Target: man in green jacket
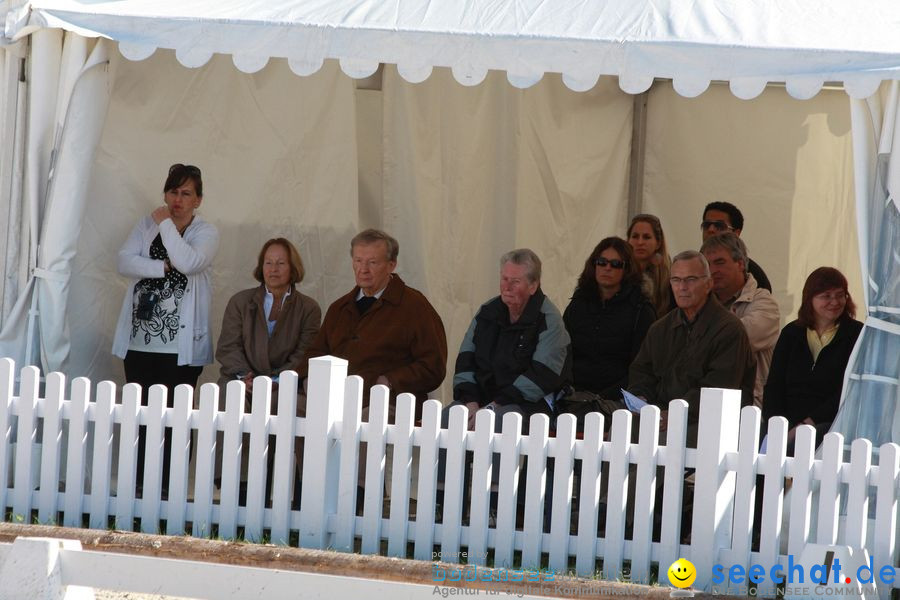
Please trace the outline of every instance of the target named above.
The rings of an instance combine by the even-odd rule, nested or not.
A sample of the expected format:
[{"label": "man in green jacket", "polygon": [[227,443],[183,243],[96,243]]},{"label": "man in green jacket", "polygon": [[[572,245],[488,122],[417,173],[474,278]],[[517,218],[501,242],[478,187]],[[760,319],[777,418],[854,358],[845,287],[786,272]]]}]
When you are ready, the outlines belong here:
[{"label": "man in green jacket", "polygon": [[742,405],[752,404],[756,364],[745,329],[740,320],[721,305],[712,293],[712,283],[708,262],[700,252],[686,251],[674,256],[670,280],[678,309],[673,311],[652,325],[630,369],[628,391],[663,409],[662,427],[665,431],[668,402],[674,399],[683,399],[689,404],[687,444],[696,447],[701,387],[742,389]]}]

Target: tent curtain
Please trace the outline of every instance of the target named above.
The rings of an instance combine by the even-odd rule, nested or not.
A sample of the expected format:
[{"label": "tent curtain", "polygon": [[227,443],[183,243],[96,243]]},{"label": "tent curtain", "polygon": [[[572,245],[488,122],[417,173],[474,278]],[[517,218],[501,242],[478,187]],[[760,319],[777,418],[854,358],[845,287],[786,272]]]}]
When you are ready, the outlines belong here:
[{"label": "tent curtain", "polygon": [[456,352],[467,327],[480,304],[498,294],[500,254],[517,247],[531,247],[543,261],[542,290],[564,311],[587,256],[600,239],[609,235],[625,235],[628,167],[632,128],[632,97],[620,91],[613,78],[604,78],[592,91],[580,93],[567,89],[558,76],[548,76],[531,88],[521,91],[510,86],[503,73],[490,73],[484,83],[474,87],[460,86],[448,69],[436,69],[428,80],[417,85],[406,82],[394,67],[386,66],[383,81],[384,107],[383,130],[384,228],[401,242],[398,270],[405,280],[425,293],[442,316],[447,333],[450,358],[445,388],[450,386]]},{"label": "tent curtain", "polygon": [[741,209],[745,220],[741,238],[747,245],[749,254],[767,273],[780,308],[782,325],[796,318],[806,277],[818,266],[834,266],[847,276],[854,298],[862,293],[856,230],[851,122],[846,93],[841,90],[823,90],[813,98],[800,102],[789,97],[783,88],[771,87],[749,102],[734,97],[726,85],[714,85],[701,96],[691,99],[680,96],[670,83],[658,83],[649,93],[644,195],[644,210],[661,217],[670,253],[699,248],[703,238],[699,227],[705,205],[714,201],[729,201]]},{"label": "tent curtain", "polygon": [[[358,230],[357,173],[353,83],[333,61],[308,78],[293,74],[286,60],[272,60],[260,71],[249,75],[236,70],[229,56],[216,56],[201,68],[185,69],[172,52],[159,51],[145,61],[133,62],[117,54],[112,56],[111,99],[101,141],[90,174],[89,199],[73,265],[70,319],[73,351],[67,375],[124,381],[121,360],[111,356],[112,337],[128,280],[117,272],[117,253],[135,223],[163,203],[163,188],[169,166],[177,162],[196,165],[202,170],[204,193],[198,214],[219,229],[220,245],[212,267],[213,299],[211,313],[215,344],[228,300],[235,292],[259,285],[252,275],[261,245],[270,238],[282,236],[296,244],[307,272],[299,290],[317,300],[325,311],[331,301],[350,290],[354,280],[348,257],[349,241]],[[207,367],[200,381],[215,381],[219,375],[217,363]]]},{"label": "tent curtain", "polygon": [[46,370],[68,372],[68,359],[71,345],[66,315],[71,267],[86,201],[88,180],[83,174],[90,172],[108,106],[108,51],[105,41],[94,42],[70,33],[63,40],[59,32],[38,32],[33,38],[30,101],[28,109],[24,195],[21,230],[27,231],[29,279],[22,289],[0,332],[0,354],[12,357],[20,364],[39,364]]},{"label": "tent curtain", "polygon": [[900,85],[894,81],[884,84],[877,94],[866,100],[851,100],[854,143],[858,224],[865,303],[868,309],[868,317],[848,367],[841,408],[831,431],[840,431],[846,439],[867,438],[877,447],[886,442],[900,443],[900,311],[900,214],[898,207],[900,196]]}]

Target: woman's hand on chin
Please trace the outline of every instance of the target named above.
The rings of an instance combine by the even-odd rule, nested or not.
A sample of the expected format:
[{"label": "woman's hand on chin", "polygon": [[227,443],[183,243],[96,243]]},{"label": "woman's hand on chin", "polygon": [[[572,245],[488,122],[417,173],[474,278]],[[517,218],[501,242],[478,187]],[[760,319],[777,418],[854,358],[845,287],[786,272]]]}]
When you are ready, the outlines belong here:
[{"label": "woman's hand on chin", "polygon": [[169,209],[165,204],[156,208],[151,214],[151,216],[156,224],[159,225],[163,221],[171,216]]}]

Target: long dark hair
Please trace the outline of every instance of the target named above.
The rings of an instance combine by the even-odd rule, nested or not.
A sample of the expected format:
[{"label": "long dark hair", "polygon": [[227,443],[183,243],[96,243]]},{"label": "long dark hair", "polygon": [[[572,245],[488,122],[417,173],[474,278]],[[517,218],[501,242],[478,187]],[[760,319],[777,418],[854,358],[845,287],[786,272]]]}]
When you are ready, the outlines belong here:
[{"label": "long dark hair", "polygon": [[600,241],[585,261],[584,268],[577,281],[576,290],[581,290],[589,295],[600,296],[600,291],[596,280],[594,261],[600,257],[601,253],[610,248],[616,251],[625,263],[622,285],[640,286],[641,278],[641,273],[636,263],[631,246],[624,240],[618,237],[607,237]]},{"label": "long dark hair", "polygon": [[843,314],[839,317],[839,321],[855,318],[856,308],[848,289],[848,282],[845,276],[838,270],[832,267],[818,267],[808,277],[803,288],[801,305],[798,312],[798,322],[809,329],[815,327],[815,315],[812,303],[813,297],[823,292],[833,289],[841,289],[846,295],[846,302]]}]

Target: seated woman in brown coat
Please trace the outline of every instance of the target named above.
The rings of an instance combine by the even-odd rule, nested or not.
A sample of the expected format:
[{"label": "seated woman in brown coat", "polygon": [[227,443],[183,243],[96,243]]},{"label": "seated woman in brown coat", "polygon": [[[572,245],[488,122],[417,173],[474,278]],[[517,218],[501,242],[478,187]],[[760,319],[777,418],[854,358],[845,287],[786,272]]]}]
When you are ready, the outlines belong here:
[{"label": "seated woman in brown coat", "polygon": [[290,241],[283,238],[275,238],[267,241],[261,249],[253,276],[261,285],[237,293],[229,301],[224,314],[221,332],[215,356],[221,366],[219,384],[223,389],[229,380],[242,379],[250,390],[253,378],[260,375],[271,376],[276,383],[281,370],[297,370],[305,351],[317,333],[321,322],[321,309],[315,300],[297,291],[296,286],[303,280],[304,270],[299,253]]},{"label": "seated woman in brown coat", "polygon": [[[261,249],[253,276],[261,285],[237,293],[229,301],[224,314],[222,328],[215,356],[221,366],[219,382],[223,400],[225,386],[229,380],[242,379],[247,387],[247,409],[250,409],[252,382],[254,377],[264,375],[273,378],[272,414],[277,414],[277,390],[279,374],[284,370],[298,370],[305,352],[319,330],[321,319],[321,309],[314,299],[299,292],[296,287],[304,278],[304,269],[300,255],[292,243],[284,238],[275,238],[267,241]],[[266,498],[270,496],[275,452],[269,452],[266,484]],[[298,438],[294,446],[298,469],[302,463],[302,441]],[[305,396],[298,398],[298,416],[305,415]],[[295,485],[294,506],[299,498],[299,485]]]}]

